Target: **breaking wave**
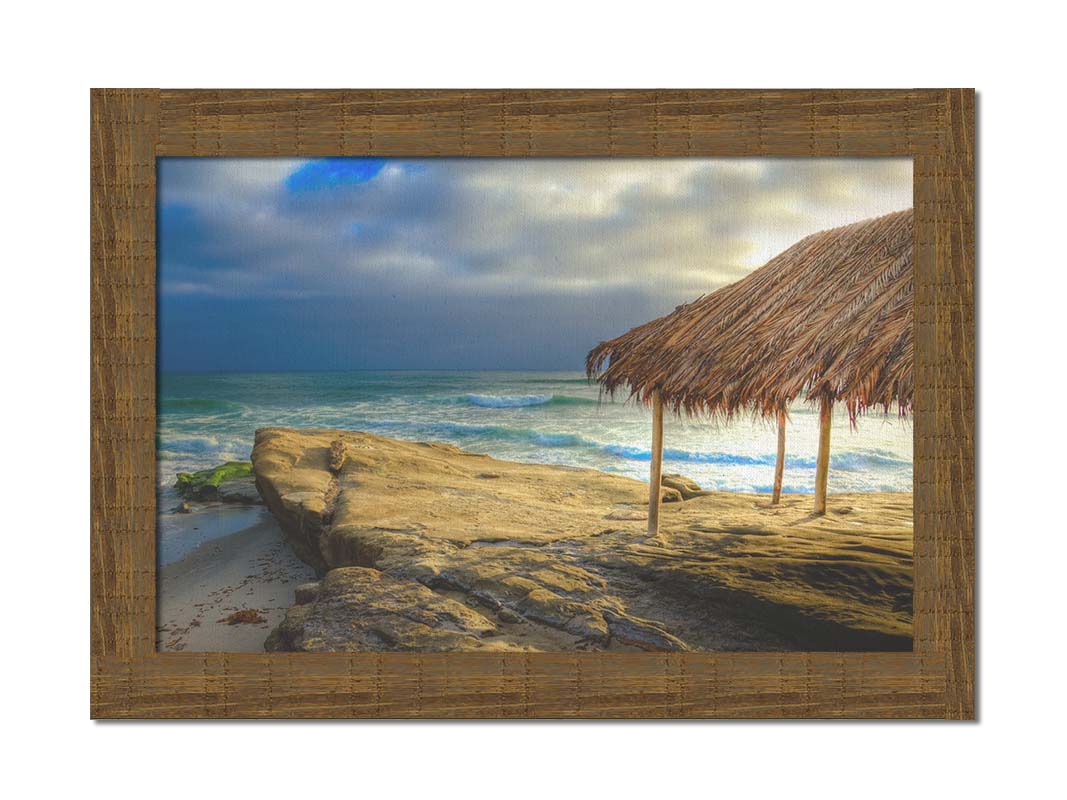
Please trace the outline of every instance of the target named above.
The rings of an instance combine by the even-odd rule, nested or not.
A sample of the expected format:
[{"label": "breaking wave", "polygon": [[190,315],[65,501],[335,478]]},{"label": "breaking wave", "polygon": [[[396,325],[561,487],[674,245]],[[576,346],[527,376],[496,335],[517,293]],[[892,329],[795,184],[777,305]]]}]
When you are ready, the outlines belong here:
[{"label": "breaking wave", "polygon": [[486,408],[517,408],[549,405],[553,406],[572,405],[594,405],[598,402],[593,399],[563,395],[547,394],[510,395],[466,394],[460,400],[470,405]]}]

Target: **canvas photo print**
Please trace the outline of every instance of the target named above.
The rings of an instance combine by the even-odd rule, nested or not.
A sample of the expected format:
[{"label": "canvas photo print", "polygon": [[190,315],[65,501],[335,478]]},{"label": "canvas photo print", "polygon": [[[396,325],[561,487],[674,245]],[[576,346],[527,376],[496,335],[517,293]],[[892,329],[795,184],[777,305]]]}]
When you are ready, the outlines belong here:
[{"label": "canvas photo print", "polygon": [[169,652],[912,651],[913,224],[911,159],[596,159],[160,158],[158,167],[158,649]]}]

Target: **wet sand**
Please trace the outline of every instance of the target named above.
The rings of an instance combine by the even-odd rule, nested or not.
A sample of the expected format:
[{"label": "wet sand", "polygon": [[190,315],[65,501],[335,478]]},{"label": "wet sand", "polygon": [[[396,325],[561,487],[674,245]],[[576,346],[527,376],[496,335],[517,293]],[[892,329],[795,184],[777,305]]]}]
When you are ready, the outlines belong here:
[{"label": "wet sand", "polygon": [[[285,542],[280,527],[263,508],[262,513],[251,516],[253,524],[227,536],[203,542],[183,558],[161,568],[158,577],[157,647],[163,651],[226,652],[262,652],[264,641],[272,628],[279,623],[294,600],[295,587],[314,578],[314,571],[295,556]],[[209,527],[217,517],[216,511],[204,510],[170,522],[189,529]],[[256,612],[247,616],[257,621],[231,624],[220,621],[239,611]]]}]

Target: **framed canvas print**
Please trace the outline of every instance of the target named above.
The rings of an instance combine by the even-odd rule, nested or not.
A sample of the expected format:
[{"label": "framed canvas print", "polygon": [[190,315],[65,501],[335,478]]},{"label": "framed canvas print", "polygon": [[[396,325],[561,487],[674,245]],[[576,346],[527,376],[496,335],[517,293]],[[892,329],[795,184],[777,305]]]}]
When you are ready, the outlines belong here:
[{"label": "framed canvas print", "polygon": [[651,717],[974,718],[974,95],[972,90],[784,91],[282,91],[105,89],[92,92],[92,714],[96,717]]}]

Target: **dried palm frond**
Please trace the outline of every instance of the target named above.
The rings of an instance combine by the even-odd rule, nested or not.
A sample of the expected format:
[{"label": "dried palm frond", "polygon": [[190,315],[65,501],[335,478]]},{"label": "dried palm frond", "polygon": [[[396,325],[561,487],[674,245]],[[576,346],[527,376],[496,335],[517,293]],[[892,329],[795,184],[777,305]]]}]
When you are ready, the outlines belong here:
[{"label": "dried palm frond", "polygon": [[594,348],[587,356],[587,374],[599,381],[610,396],[626,388],[630,397],[646,404],[659,391],[666,409],[729,418],[747,411],[768,418],[800,395],[813,402],[825,396],[844,403],[853,417],[877,406],[887,412],[894,403],[902,414],[910,413],[913,401],[913,213],[911,209],[809,235],[744,278]]}]

